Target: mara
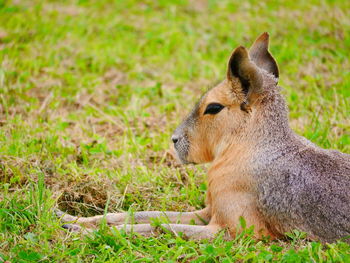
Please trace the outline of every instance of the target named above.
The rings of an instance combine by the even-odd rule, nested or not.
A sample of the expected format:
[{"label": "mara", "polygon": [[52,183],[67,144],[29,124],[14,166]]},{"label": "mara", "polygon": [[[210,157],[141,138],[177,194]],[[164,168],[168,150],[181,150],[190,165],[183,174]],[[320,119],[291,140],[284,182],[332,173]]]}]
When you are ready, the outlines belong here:
[{"label": "mara", "polygon": [[150,219],[165,216],[170,222],[162,226],[174,232],[180,232],[191,238],[213,238],[218,231],[226,229],[227,238],[235,236],[241,217],[245,218],[247,226],[254,226],[254,233],[257,239],[266,236],[273,238],[280,238],[287,232],[298,229],[307,233],[309,238],[326,242],[332,242],[350,236],[350,155],[333,150],[322,149],[292,131],[288,122],[288,109],[278,87],[279,70],[275,60],[268,50],[269,36],[264,32],[254,43],[248,51],[243,45],[236,48],[229,59],[225,80],[204,94],[185,120],[181,123],[172,136],[172,140],[179,160],[183,163],[211,163],[208,173],[208,189],[205,209],[193,212],[166,212],[154,211],[136,212],[133,216],[135,225],[126,224],[129,215],[125,213],[110,213],[102,216],[86,217],[74,217],[59,211],[57,212],[62,221],[68,223],[63,226],[72,231],[91,232],[104,217],[108,224],[127,231],[133,231],[145,235],[155,234],[155,228],[150,223]]}]

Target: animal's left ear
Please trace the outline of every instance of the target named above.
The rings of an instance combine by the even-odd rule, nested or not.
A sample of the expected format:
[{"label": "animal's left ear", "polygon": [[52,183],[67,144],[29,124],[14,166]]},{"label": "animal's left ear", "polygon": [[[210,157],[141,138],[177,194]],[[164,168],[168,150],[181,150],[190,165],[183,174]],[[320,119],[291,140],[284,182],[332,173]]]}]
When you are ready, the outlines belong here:
[{"label": "animal's left ear", "polygon": [[238,79],[241,85],[241,90],[237,90],[242,93],[244,97],[244,101],[242,101],[242,105],[247,105],[251,103],[253,98],[255,94],[259,94],[261,92],[263,84],[263,80],[260,71],[257,66],[249,57],[248,50],[242,46],[236,48],[232,54],[228,63],[227,78],[229,82],[234,82]]},{"label": "animal's left ear", "polygon": [[269,36],[267,32],[265,32],[256,39],[256,40],[249,50],[249,55],[251,59],[258,67],[263,69],[272,74],[277,78],[279,77],[279,70],[277,64],[275,60],[268,50],[269,40]]}]

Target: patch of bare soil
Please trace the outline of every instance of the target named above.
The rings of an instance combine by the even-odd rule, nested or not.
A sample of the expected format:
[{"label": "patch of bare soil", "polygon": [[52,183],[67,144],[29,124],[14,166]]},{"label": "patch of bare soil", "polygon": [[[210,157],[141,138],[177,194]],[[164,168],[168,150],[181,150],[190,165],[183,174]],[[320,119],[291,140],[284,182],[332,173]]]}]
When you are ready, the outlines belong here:
[{"label": "patch of bare soil", "polygon": [[120,202],[121,198],[121,194],[116,186],[118,180],[112,180],[105,177],[101,178],[98,180],[89,176],[82,176],[82,180],[68,182],[55,194],[60,194],[57,204],[59,209],[73,215],[81,215],[88,216],[103,213],[107,203],[109,206],[109,211],[117,206]]}]

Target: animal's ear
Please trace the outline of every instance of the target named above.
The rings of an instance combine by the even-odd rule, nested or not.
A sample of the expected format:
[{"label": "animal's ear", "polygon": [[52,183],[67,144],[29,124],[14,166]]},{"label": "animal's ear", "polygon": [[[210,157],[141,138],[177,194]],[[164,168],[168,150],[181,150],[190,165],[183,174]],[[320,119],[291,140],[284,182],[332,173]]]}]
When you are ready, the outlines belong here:
[{"label": "animal's ear", "polygon": [[256,40],[249,50],[249,55],[251,59],[258,67],[263,69],[272,74],[277,78],[279,77],[279,70],[277,64],[275,60],[268,50],[269,40],[269,35],[266,31],[256,39]]},{"label": "animal's ear", "polygon": [[255,94],[260,92],[262,88],[263,80],[260,72],[256,65],[250,60],[248,52],[246,48],[242,46],[237,47],[231,55],[228,65],[227,76],[228,81],[232,82],[236,78],[238,78],[241,84],[242,90],[245,96],[244,104],[248,104],[250,101],[251,95]]}]

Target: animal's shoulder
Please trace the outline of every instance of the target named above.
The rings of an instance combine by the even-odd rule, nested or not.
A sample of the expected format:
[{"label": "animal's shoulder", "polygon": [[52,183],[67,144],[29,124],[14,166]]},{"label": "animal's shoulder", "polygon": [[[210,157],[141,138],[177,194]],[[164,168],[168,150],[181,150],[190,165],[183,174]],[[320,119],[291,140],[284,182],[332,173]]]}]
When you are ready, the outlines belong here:
[{"label": "animal's shoulder", "polygon": [[269,164],[263,169],[258,177],[261,182],[267,187],[279,188],[283,191],[304,192],[311,194],[313,189],[317,189],[324,192],[332,193],[340,191],[345,191],[350,193],[350,155],[333,150],[327,150],[310,145],[306,145],[308,146],[303,148],[302,147],[288,155],[286,155]]}]

